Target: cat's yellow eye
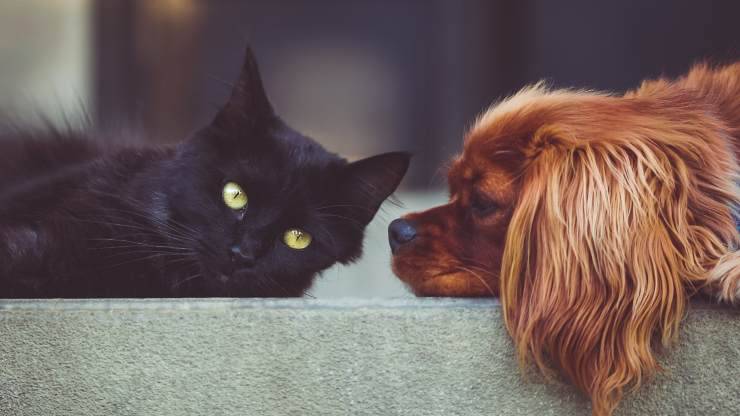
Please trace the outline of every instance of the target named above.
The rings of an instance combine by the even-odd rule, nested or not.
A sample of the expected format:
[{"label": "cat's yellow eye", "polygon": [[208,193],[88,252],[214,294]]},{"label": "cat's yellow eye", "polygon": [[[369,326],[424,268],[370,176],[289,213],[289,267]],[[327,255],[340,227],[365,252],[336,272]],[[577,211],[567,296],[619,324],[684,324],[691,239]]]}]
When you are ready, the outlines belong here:
[{"label": "cat's yellow eye", "polygon": [[247,195],[241,187],[237,184],[233,182],[229,182],[224,185],[222,193],[223,199],[225,204],[230,208],[234,210],[240,210],[245,208],[248,203],[248,199]]},{"label": "cat's yellow eye", "polygon": [[302,230],[298,229],[290,229],[285,232],[283,239],[284,243],[289,247],[293,249],[300,250],[307,248],[310,244],[312,240],[311,235]]}]

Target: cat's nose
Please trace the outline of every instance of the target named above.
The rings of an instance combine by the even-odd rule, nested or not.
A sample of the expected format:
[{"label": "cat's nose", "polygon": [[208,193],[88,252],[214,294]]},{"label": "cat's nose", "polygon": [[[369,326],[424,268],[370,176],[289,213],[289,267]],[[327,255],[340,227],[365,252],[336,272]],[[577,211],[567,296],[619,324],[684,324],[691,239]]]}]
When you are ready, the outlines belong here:
[{"label": "cat's nose", "polygon": [[388,228],[389,241],[392,253],[395,253],[399,247],[411,241],[416,237],[417,233],[413,223],[404,219],[400,218],[391,222]]},{"label": "cat's nose", "polygon": [[255,265],[255,257],[251,252],[247,252],[243,251],[239,245],[235,245],[230,248],[230,256],[232,261],[239,266],[244,267],[251,267]]}]

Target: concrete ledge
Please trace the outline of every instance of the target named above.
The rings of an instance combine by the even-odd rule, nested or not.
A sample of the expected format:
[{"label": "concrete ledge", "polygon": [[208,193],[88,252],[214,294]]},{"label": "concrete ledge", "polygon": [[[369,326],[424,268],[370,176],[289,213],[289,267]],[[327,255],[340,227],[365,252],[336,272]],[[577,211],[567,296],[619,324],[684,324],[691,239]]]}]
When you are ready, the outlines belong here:
[{"label": "concrete ledge", "polygon": [[[546,384],[536,378],[522,382],[496,301],[487,300],[421,299],[403,300],[215,300],[0,301],[0,415],[550,415],[588,415],[589,403],[569,386]],[[684,322],[679,346],[663,357],[667,372],[621,404],[619,415],[740,415],[740,311],[695,304]]]}]

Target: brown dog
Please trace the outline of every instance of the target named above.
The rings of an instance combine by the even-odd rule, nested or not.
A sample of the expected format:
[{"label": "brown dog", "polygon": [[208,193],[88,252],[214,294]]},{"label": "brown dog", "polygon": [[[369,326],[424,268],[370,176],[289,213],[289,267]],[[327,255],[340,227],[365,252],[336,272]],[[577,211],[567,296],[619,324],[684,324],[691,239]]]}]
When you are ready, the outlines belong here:
[{"label": "brown dog", "polygon": [[610,415],[627,389],[636,388],[659,369],[655,350],[675,340],[689,298],[700,289],[727,303],[740,302],[740,240],[732,213],[740,201],[735,182],[740,174],[736,158],[740,144],[740,63],[715,69],[699,64],[681,79],[648,81],[622,97],[589,91],[549,90],[537,83],[486,111],[467,134],[462,155],[453,160],[448,176],[450,203],[394,221],[389,228],[394,272],[419,296],[500,296],[507,328],[515,341],[521,363],[533,362],[544,372],[553,367],[591,397],[595,415]]}]

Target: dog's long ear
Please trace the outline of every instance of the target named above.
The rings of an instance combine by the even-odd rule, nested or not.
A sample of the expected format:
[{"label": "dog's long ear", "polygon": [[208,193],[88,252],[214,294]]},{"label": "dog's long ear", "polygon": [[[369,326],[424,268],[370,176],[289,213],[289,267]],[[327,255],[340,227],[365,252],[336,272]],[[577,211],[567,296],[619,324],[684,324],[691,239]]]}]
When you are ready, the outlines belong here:
[{"label": "dog's long ear", "polygon": [[[627,388],[634,388],[660,368],[655,358],[655,349],[674,340],[687,303],[687,289],[705,281],[709,270],[727,251],[736,234],[728,206],[735,200],[730,179],[735,162],[727,158],[727,150],[718,137],[694,137],[703,129],[675,131],[658,126],[643,126],[639,131],[625,132],[623,139],[577,141],[574,137],[537,137],[539,149],[523,174],[522,190],[508,229],[501,273],[501,295],[507,327],[516,344],[522,366],[531,360],[547,374],[551,364],[591,397],[595,415],[610,415]],[[567,128],[552,128],[553,133]]]}]

